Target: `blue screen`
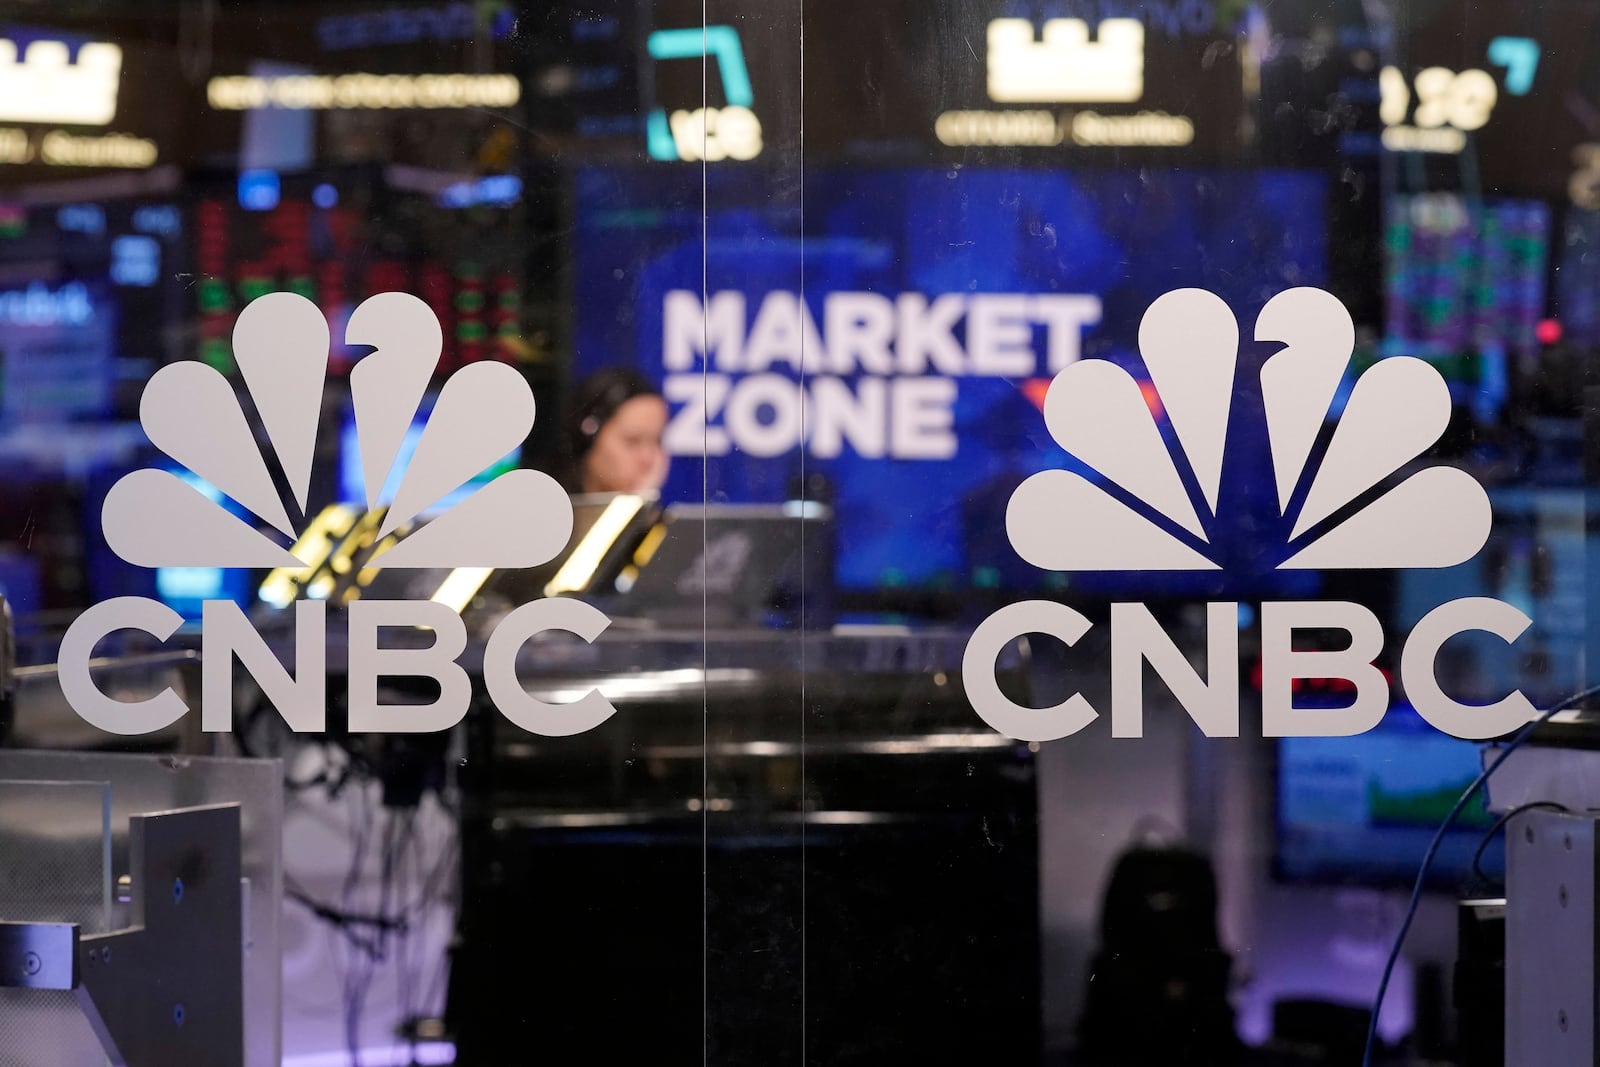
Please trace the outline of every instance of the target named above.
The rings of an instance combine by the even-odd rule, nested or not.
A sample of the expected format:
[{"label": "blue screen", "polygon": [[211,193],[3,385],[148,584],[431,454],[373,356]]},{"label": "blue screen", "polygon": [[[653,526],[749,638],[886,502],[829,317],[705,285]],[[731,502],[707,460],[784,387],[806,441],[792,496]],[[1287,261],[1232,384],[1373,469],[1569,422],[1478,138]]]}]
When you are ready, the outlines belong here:
[{"label": "blue screen", "polygon": [[[1279,874],[1289,879],[1331,883],[1398,885],[1413,883],[1429,843],[1458,797],[1482,770],[1479,745],[1444,734],[1423,721],[1410,706],[1393,707],[1376,729],[1355,737],[1296,737],[1280,739],[1278,752],[1276,861]],[[1469,803],[1445,837],[1430,872],[1430,884],[1456,889],[1470,879],[1472,855],[1494,820],[1479,795]],[[1498,878],[1504,871],[1503,846],[1498,841],[1484,854],[1484,873]]]},{"label": "blue screen", "polygon": [[[664,496],[679,501],[771,502],[783,499],[805,478],[824,478],[836,506],[837,579],[846,590],[1076,588],[1090,593],[1151,590],[1188,595],[1304,593],[1314,575],[1277,575],[1258,549],[1261,528],[1279,522],[1265,448],[1256,371],[1266,354],[1244,345],[1233,412],[1234,430],[1213,542],[1223,558],[1223,571],[1174,575],[1053,575],[1028,566],[1006,544],[1002,515],[1011,490],[1032,472],[1069,464],[1045,428],[1039,404],[1050,379],[1051,328],[1035,320],[1030,338],[1038,360],[1023,373],[971,373],[928,364],[914,389],[932,390],[948,426],[946,455],[893,455],[894,423],[864,451],[854,439],[832,449],[817,446],[818,377],[828,377],[836,339],[829,299],[842,293],[933,304],[942,297],[1076,295],[1098,300],[1099,317],[1076,337],[1082,356],[1113,359],[1141,376],[1136,340],[1140,317],[1156,296],[1191,285],[1217,292],[1241,317],[1243,338],[1265,300],[1287,287],[1326,283],[1325,178],[1296,172],[983,170],[968,168],[806,171],[802,191],[772,172],[735,168],[697,168],[581,170],[576,177],[576,369],[580,375],[611,364],[634,365],[665,384],[676,419],[684,410],[683,389],[703,392],[689,377],[724,370],[709,354],[685,364],[683,331],[665,308],[674,290],[706,298],[707,333],[729,326],[713,303],[729,292],[742,297],[744,355],[786,347],[757,343],[772,293],[801,292],[816,330],[806,362],[811,445],[805,453],[777,431],[701,460],[698,431],[679,440]],[[730,396],[705,398],[713,434],[726,434],[741,389],[801,377],[792,362],[776,362],[722,375]],[[899,384],[865,386],[865,361],[839,370],[832,390],[852,392],[864,413]],[[952,329],[954,344],[975,351],[969,317]],[[771,423],[800,418],[768,407],[757,416]]]}]

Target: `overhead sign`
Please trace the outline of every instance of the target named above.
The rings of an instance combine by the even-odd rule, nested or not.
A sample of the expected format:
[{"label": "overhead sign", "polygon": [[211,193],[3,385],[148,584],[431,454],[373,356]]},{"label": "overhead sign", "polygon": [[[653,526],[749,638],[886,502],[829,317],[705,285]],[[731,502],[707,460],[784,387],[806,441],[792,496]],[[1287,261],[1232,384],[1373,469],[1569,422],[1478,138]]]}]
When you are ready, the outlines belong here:
[{"label": "overhead sign", "polygon": [[753,111],[754,97],[739,34],[730,26],[721,25],[656,31],[650,35],[647,46],[650,58],[657,62],[691,59],[702,61],[714,60],[725,103],[722,107],[702,106],[691,109],[652,109],[647,120],[647,145],[652,159],[691,161],[750,160],[759,155],[763,147],[761,123]]},{"label": "overhead sign", "polygon": [[485,33],[497,41],[510,38],[515,26],[515,14],[504,0],[472,3],[457,0],[455,2],[415,8],[393,7],[359,13],[326,16],[316,22],[314,31],[319,45],[324,51],[331,51],[436,42],[469,41]]},{"label": "overhead sign", "polygon": [[[733,161],[767,157],[775,145],[804,143],[809,161],[850,156],[922,164],[931,157],[970,158],[972,148],[1060,149],[1087,160],[1121,148],[1184,149],[1183,160],[1238,161],[1253,110],[1241,57],[1247,47],[1238,6],[1206,0],[1053,0],[975,4],[944,0],[876,0],[869,4],[821,4],[779,15],[755,0],[663,0],[647,5],[594,5],[562,0],[540,18],[548,34],[529,46],[525,103],[538,128],[583,138],[587,155],[626,157],[641,151],[660,161]],[[789,99],[804,76],[804,100]]]},{"label": "overhead sign", "polygon": [[[936,114],[933,131],[939,143],[951,147],[1186,147],[1197,140],[1195,84],[1209,82],[1215,67],[1237,69],[1237,44],[1226,40],[1198,49],[1196,34],[1162,29],[1150,10],[1140,9],[1094,21],[1081,17],[1052,17],[1037,23],[1027,18],[1003,17],[989,21],[983,36],[987,106],[950,108]],[[1208,10],[1205,25],[1215,27],[1215,15]],[[1176,79],[1182,92],[1173,92],[1172,79]],[[1155,60],[1148,53],[1153,46],[1160,53]],[[1038,105],[1071,105],[1057,109]]]},{"label": "overhead sign", "polygon": [[[15,168],[31,170],[40,177],[49,170],[143,170],[179,155],[178,117],[187,113],[188,87],[167,85],[172,67],[171,50],[141,42],[87,41],[59,28],[25,31],[15,28],[0,38],[0,166],[12,180]],[[147,96],[121,89],[124,79],[129,86],[160,85],[164,88]]]},{"label": "overhead sign", "polygon": [[1490,6],[1468,0],[1441,0],[1427,5],[1411,5],[1392,26],[1351,27],[1340,40],[1358,62],[1337,89],[1345,101],[1362,106],[1340,137],[1346,156],[1370,156],[1385,152],[1419,152],[1435,157],[1439,175],[1453,175],[1453,156],[1471,156],[1459,174],[1496,195],[1565,199],[1570,194],[1580,207],[1600,202],[1591,191],[1591,155],[1583,146],[1600,142],[1600,97],[1592,77],[1600,52],[1600,5],[1549,0]]},{"label": "overhead sign", "polygon": [[341,75],[221,76],[209,80],[206,96],[211,107],[218,110],[253,110],[271,108],[303,110],[347,109],[428,109],[514,106],[521,97],[520,79],[512,75],[428,74],[418,75],[353,73]]},{"label": "overhead sign", "polygon": [[1041,39],[1036,40],[1033,25],[1027,19],[1003,18],[990,21],[987,34],[987,82],[990,99],[1002,103],[1137,102],[1143,95],[1144,27],[1137,19],[1111,18],[1099,24],[1098,41],[1090,43],[1088,24],[1080,19],[1059,18],[1045,21]]},{"label": "overhead sign", "polygon": [[1419,71],[1410,83],[1398,67],[1386,65],[1380,73],[1380,117],[1384,124],[1383,145],[1390,150],[1458,153],[1466,147],[1466,133],[1476,131],[1488,123],[1499,94],[1495,79],[1485,70],[1473,68],[1458,72],[1442,67],[1429,67]]},{"label": "overhead sign", "polygon": [[105,126],[115,118],[122,65],[122,50],[115,44],[96,42],[82,45],[73,63],[66,42],[45,40],[31,42],[20,56],[16,41],[0,37],[0,121]]}]

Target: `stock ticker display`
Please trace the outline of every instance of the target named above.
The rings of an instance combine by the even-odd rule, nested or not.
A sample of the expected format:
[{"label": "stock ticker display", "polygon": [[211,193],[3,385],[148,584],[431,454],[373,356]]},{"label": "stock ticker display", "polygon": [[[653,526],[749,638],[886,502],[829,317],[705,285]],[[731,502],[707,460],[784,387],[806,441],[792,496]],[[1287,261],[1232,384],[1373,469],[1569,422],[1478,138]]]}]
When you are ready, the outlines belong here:
[{"label": "stock ticker display", "polygon": [[450,213],[449,207],[418,205],[416,229],[411,234],[393,227],[375,228],[370,188],[342,192],[332,183],[320,182],[304,196],[285,196],[263,211],[243,208],[234,197],[208,197],[194,207],[195,312],[199,319],[199,357],[226,373],[232,369],[230,338],[236,312],[255,297],[274,291],[291,291],[307,297],[334,317],[336,346],[331,373],[347,374],[357,355],[338,343],[340,320],[365,297],[384,291],[409,291],[428,303],[444,328],[445,340],[438,373],[482,359],[516,360],[521,333],[522,266],[517,252],[485,235],[483,228],[460,224],[453,241],[422,240],[423,229],[450,230],[449,221],[421,216]]}]

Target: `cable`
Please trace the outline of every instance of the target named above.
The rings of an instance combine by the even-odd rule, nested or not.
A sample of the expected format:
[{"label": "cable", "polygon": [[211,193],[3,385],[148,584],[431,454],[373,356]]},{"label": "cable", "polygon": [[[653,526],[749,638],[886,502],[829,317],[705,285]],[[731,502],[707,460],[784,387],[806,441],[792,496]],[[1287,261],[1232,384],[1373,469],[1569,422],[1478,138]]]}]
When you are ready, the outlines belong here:
[{"label": "cable", "polygon": [[372,778],[356,773],[342,801],[346,819],[325,824],[346,834],[350,848],[347,870],[338,875],[343,884],[333,892],[313,893],[286,871],[283,895],[311,913],[326,934],[340,995],[325,1007],[343,1022],[344,1063],[353,1065],[366,1037],[374,993],[386,999],[393,982],[402,1047],[413,1049],[420,1036],[414,1025],[437,1000],[449,965],[443,952],[436,963],[424,950],[433,943],[439,908],[456,909],[460,841],[444,797],[435,795],[439,808],[391,809],[379,805]]},{"label": "cable", "polygon": [[1504,885],[1499,880],[1492,878],[1482,869],[1481,862],[1487,848],[1497,834],[1516,816],[1531,810],[1549,809],[1567,813],[1571,810],[1565,805],[1552,801],[1534,801],[1517,806],[1502,814],[1488,830],[1480,841],[1474,853],[1471,866],[1474,875],[1482,882],[1489,885]]},{"label": "cable", "polygon": [[[369,974],[375,966],[375,959],[384,949],[381,933],[375,952],[348,960],[341,979],[345,1037],[351,1067],[360,1067],[360,1024],[364,1004],[366,983],[364,975]],[[341,899],[344,910],[351,910],[352,902],[366,866],[366,860],[377,816],[370,789],[364,784],[350,792],[358,820],[353,826],[354,837],[351,863],[346,879]],[[380,911],[384,909],[380,894]]]},{"label": "cable", "polygon": [[349,935],[352,927],[370,927],[380,932],[403,932],[408,929],[409,919],[405,913],[394,916],[380,914],[370,915],[345,911],[319,901],[286,878],[284,892],[286,897],[300,904],[318,918]]},{"label": "cable", "polygon": [[1600,693],[1600,686],[1592,686],[1573,694],[1540,714],[1521,728],[1459,797],[1436,832],[1424,854],[1406,911],[1384,967],[1372,1009],[1360,1067],[1371,1067],[1380,1010],[1404,941],[1419,909],[1427,873],[1447,831],[1470,800],[1512,752],[1530,737],[1535,728],[1547,721],[1554,715]]}]

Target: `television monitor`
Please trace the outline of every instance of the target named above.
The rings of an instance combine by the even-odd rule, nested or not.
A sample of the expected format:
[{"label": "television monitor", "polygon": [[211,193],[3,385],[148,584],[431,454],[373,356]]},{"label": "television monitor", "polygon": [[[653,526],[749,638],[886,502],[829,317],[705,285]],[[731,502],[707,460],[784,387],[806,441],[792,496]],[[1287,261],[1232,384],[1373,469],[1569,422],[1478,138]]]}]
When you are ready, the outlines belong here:
[{"label": "television monitor", "polygon": [[833,620],[826,601],[831,582],[828,571],[831,513],[815,502],[792,502],[779,506],[677,504],[665,509],[660,537],[613,608],[613,614],[665,624],[732,626],[764,625],[782,627],[830,625]]},{"label": "television monitor", "polygon": [[[663,500],[780,504],[799,485],[825,481],[836,524],[840,594],[942,593],[967,603],[975,590],[1032,591],[1063,579],[1022,564],[1008,546],[990,538],[1011,489],[1028,475],[1069,462],[1045,429],[1040,406],[1051,378],[1074,355],[1114,360],[1144,378],[1136,344],[1140,317],[1158,295],[1189,285],[1217,292],[1248,326],[1267,299],[1286,288],[1327,283],[1327,181],[1322,174],[1281,171],[810,168],[796,196],[774,196],[795,176],[752,166],[735,168],[625,167],[575,173],[576,372],[627,363],[663,383],[673,414],[667,442],[674,459]],[[1211,541],[1224,552],[1220,572],[1069,575],[1069,590],[1162,595],[1307,595],[1316,576],[1284,572],[1245,544],[1280,520],[1272,493],[1256,370],[1271,348],[1245,340],[1233,410],[1234,437]],[[694,417],[712,411],[707,434]]]},{"label": "television monitor", "polygon": [[[6,278],[0,294],[0,348],[21,361],[1,374],[12,388],[32,391],[32,401],[15,398],[28,417],[137,419],[139,385],[163,362],[181,355],[175,316],[193,276],[186,258],[182,212],[175,203],[145,198],[0,207],[0,274]],[[5,414],[14,421],[19,413],[8,399]]]},{"label": "television monitor", "polygon": [[1538,327],[1546,308],[1546,281],[1551,239],[1551,210],[1545,202],[1513,199],[1475,200],[1451,192],[1396,196],[1385,206],[1385,282],[1386,326],[1382,354],[1421,356],[1437,366],[1450,385],[1453,399],[1487,423],[1497,418],[1510,395],[1510,360],[1539,352]]},{"label": "television monitor", "polygon": [[0,426],[10,430],[22,424],[57,423],[108,418],[112,413],[117,373],[116,347],[118,306],[102,282],[71,280],[58,282],[37,280],[0,287]]},{"label": "television monitor", "polygon": [[[1531,625],[1512,643],[1479,630],[1455,635],[1441,647],[1436,668],[1442,685],[1455,698],[1470,704],[1490,704],[1514,689],[1524,692],[1536,707],[1550,707],[1585,685],[1592,550],[1599,543],[1589,531],[1599,528],[1583,488],[1522,486],[1491,488],[1492,525],[1486,545],[1473,559],[1455,567],[1393,571],[1388,633],[1408,634],[1424,615],[1445,602],[1467,597],[1489,597],[1513,605],[1530,617]],[[1482,769],[1479,745],[1439,732],[1403,703],[1391,709],[1378,728],[1357,737],[1281,739],[1278,743],[1276,869],[1286,878],[1319,882],[1406,885],[1414,879],[1424,851],[1453,802]],[[1492,820],[1479,799],[1473,799],[1443,843],[1431,883],[1440,889],[1468,889],[1470,856]],[[1498,842],[1486,852],[1485,870],[1495,876],[1504,853]]]},{"label": "television monitor", "polygon": [[1556,281],[1556,312],[1565,337],[1572,343],[1589,348],[1600,347],[1600,210],[1574,208],[1565,215]]},{"label": "television monitor", "polygon": [[[1482,769],[1479,744],[1444,734],[1424,721],[1409,705],[1393,705],[1377,728],[1355,737],[1287,737],[1277,741],[1275,872],[1281,879],[1329,884],[1404,886],[1413,884],[1429,844],[1455,802]],[[1472,857],[1496,818],[1486,809],[1481,793],[1466,806],[1444,838],[1430,870],[1428,884],[1438,890],[1463,891],[1473,887]],[[1497,841],[1484,851],[1483,870],[1491,879],[1504,876],[1503,842]]]},{"label": "television monitor", "polygon": [[1493,520],[1487,544],[1473,559],[1452,568],[1404,570],[1395,573],[1396,597],[1391,632],[1406,633],[1431,609],[1454,598],[1488,596],[1519,608],[1532,623],[1511,645],[1493,635],[1476,631],[1455,636],[1441,648],[1440,677],[1450,679],[1454,695],[1468,702],[1489,703],[1518,688],[1540,707],[1556,703],[1591,682],[1585,670],[1591,598],[1591,555],[1600,545],[1600,515],[1582,487],[1498,487],[1489,491]]}]

